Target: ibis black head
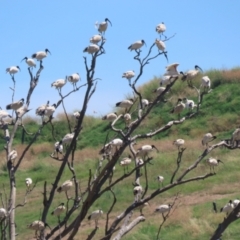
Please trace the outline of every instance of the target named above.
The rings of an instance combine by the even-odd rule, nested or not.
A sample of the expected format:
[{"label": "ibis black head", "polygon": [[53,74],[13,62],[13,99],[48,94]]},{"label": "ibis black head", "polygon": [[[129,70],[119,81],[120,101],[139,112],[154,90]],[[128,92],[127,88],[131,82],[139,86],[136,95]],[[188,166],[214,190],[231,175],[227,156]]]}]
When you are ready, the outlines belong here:
[{"label": "ibis black head", "polygon": [[198,70],[198,69],[202,72],[204,71],[197,65],[195,65],[195,69]]},{"label": "ibis black head", "polygon": [[145,41],[143,40],[141,40],[142,43],[146,46],[147,46]]},{"label": "ibis black head", "polygon": [[153,149],[154,147],[158,153],[159,151],[156,147],[155,145],[151,145]]},{"label": "ibis black head", "polygon": [[182,102],[182,99],[180,98],[179,97],[178,102]]},{"label": "ibis black head", "polygon": [[27,60],[29,58],[25,57],[21,60],[22,63],[23,60]]},{"label": "ibis black head", "polygon": [[17,68],[21,71],[20,67],[18,66],[15,67]]},{"label": "ibis black head", "polygon": [[64,206],[64,203],[62,203],[58,206]]},{"label": "ibis black head", "polygon": [[55,104],[51,105],[56,108],[58,106]]},{"label": "ibis black head", "polygon": [[23,98],[19,100],[22,102],[24,102],[24,98]]},{"label": "ibis black head", "polygon": [[220,163],[220,161],[223,165],[224,163],[219,159],[217,159],[217,162]]},{"label": "ibis black head", "polygon": [[51,53],[46,47],[45,51],[46,53],[50,53],[51,55]]},{"label": "ibis black head", "polygon": [[111,26],[112,26],[112,25],[111,21],[107,18],[105,18],[105,22],[109,22]]},{"label": "ibis black head", "polygon": [[52,230],[48,223],[44,223],[44,227],[46,228],[47,227],[51,230]]}]

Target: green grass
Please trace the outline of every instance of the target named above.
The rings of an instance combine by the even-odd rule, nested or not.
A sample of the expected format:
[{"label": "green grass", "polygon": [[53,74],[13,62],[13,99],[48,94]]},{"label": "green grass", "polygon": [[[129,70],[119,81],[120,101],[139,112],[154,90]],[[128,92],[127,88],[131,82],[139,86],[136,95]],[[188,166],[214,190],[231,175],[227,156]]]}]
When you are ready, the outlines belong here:
[{"label": "green grass", "polygon": [[[139,224],[131,233],[122,238],[128,240],[142,239],[140,240],[156,239],[157,231],[162,219],[161,215],[153,215],[154,207],[160,204],[172,202],[177,193],[180,193],[176,211],[171,215],[163,227],[160,236],[160,240],[179,239],[186,239],[186,233],[189,240],[197,240],[208,239],[225,215],[221,213],[213,214],[212,209],[212,200],[216,201],[219,208],[228,202],[230,198],[238,198],[238,183],[240,176],[239,155],[238,150],[233,152],[227,149],[216,149],[210,155],[221,159],[225,163],[216,169],[217,174],[207,179],[179,186],[163,193],[150,202],[150,207],[143,210],[147,221]],[[164,186],[170,183],[170,177],[176,168],[177,149],[169,146],[164,142],[171,142],[177,138],[184,138],[186,142],[186,149],[183,156],[182,163],[176,178],[201,155],[204,149],[201,145],[201,138],[204,133],[211,132],[218,137],[214,142],[221,139],[230,138],[233,131],[240,123],[240,105],[239,84],[240,78],[239,69],[234,69],[230,71],[211,70],[206,73],[212,80],[212,92],[204,96],[204,101],[201,106],[200,114],[180,125],[176,125],[164,132],[153,137],[153,140],[159,144],[160,154],[153,153],[154,158],[152,162],[155,165],[148,165],[148,191],[147,195],[155,191],[158,187],[158,183],[154,179],[158,174],[165,177]],[[47,187],[48,193],[61,163],[50,158],[47,142],[53,146],[52,128],[48,124],[43,130],[36,143],[30,150],[30,155],[23,162],[30,161],[25,167],[24,162],[20,167],[16,175],[17,189],[17,203],[22,203],[26,191],[25,178],[31,177],[34,182],[38,180],[36,187],[28,197],[25,207],[16,209],[16,222],[20,240],[33,235],[31,230],[26,229],[26,225],[39,218],[42,210],[42,195],[44,182],[47,181]],[[86,116],[83,129],[79,136],[75,166],[76,176],[80,183],[81,192],[87,187],[90,168],[94,175],[99,156],[91,157],[83,157],[81,152],[85,149],[90,152],[100,148],[105,142],[106,135],[109,131],[109,139],[115,137],[115,133],[111,132],[109,128],[109,123],[90,116]],[[148,119],[144,120],[141,126],[135,133],[145,133],[166,124],[170,120],[177,119],[177,116],[169,114],[178,97],[187,97],[196,101],[196,92],[186,87],[186,83],[178,80],[172,91],[165,96],[170,100],[165,103],[161,102],[154,107]],[[134,180],[134,175],[112,187],[117,198],[117,202],[110,216],[110,223],[126,207],[133,203],[132,184]],[[101,208],[106,213],[114,198],[110,192],[106,192],[94,204],[88,212]],[[62,116],[54,120],[54,134],[58,140],[70,131]],[[151,82],[139,88],[144,97],[153,100],[152,90],[160,85],[156,76]],[[0,161],[0,182],[7,190],[9,181],[4,156]],[[203,175],[210,172],[204,158],[195,170],[188,174],[185,178],[189,178],[198,175]],[[238,239],[238,225],[236,221],[225,231],[223,239]],[[27,119],[26,127],[29,132],[36,133],[40,124],[33,119]],[[66,202],[65,193],[56,194],[50,212],[62,202]],[[87,236],[93,227],[85,220],[79,234]],[[23,130],[19,129],[14,140],[14,146],[20,146]],[[123,168],[116,164],[113,180],[123,175]],[[59,184],[72,177],[67,166]],[[57,224],[57,218],[49,215],[47,221],[51,227]],[[102,224],[95,238],[99,239],[104,230],[103,219]],[[26,144],[31,140],[32,136],[25,135],[24,140]],[[70,117],[72,129],[75,124],[75,120]],[[141,177],[141,183],[145,188],[145,178]],[[135,211],[133,216],[137,217],[140,211]],[[200,86],[200,78],[196,80],[196,84]],[[120,121],[118,127],[123,127],[124,123]],[[0,144],[4,145],[2,138]],[[200,198],[194,201],[190,199]],[[187,201],[193,202],[189,205]],[[78,210],[73,216],[77,215]],[[184,111],[183,115],[188,113]],[[129,150],[125,152],[126,156]]]}]

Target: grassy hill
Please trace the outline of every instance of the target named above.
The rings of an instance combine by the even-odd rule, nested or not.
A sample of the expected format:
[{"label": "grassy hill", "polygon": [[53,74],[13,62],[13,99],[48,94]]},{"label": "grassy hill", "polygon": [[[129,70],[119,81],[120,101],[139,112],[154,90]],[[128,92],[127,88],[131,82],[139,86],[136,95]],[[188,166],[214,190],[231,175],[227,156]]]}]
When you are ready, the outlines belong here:
[{"label": "grassy hill", "polygon": [[[180,193],[174,211],[164,226],[160,238],[164,240],[175,239],[190,239],[197,240],[208,239],[224,217],[223,213],[212,213],[212,202],[216,201],[219,208],[231,199],[240,198],[239,187],[240,170],[239,161],[239,150],[232,151],[225,149],[216,149],[211,156],[220,158],[225,164],[218,167],[216,175],[203,181],[196,182],[177,187],[156,197],[144,211],[146,221],[140,224],[123,239],[130,240],[140,240],[156,239],[157,231],[162,219],[161,215],[153,214],[155,207],[161,204],[173,202],[175,194]],[[153,165],[148,165],[149,187],[149,194],[159,186],[154,178],[158,175],[165,176],[164,185],[169,183],[171,175],[176,168],[177,150],[172,144],[172,140],[183,137],[186,141],[186,146],[181,167],[180,173],[193,162],[201,154],[204,149],[201,145],[201,139],[204,133],[211,132],[218,137],[214,142],[230,137],[235,128],[240,125],[240,96],[239,92],[240,74],[240,68],[228,70],[211,70],[205,73],[212,79],[212,92],[204,96],[204,101],[201,106],[200,114],[180,125],[174,126],[169,130],[151,139],[147,139],[137,143],[140,147],[144,143],[156,145],[160,150],[159,154],[153,152]],[[29,239],[35,234],[30,230],[26,229],[26,225],[39,217],[42,203],[43,182],[47,179],[48,185],[52,183],[60,163],[48,157],[52,150],[54,140],[51,134],[51,126],[46,127],[37,141],[27,154],[16,176],[18,184],[17,189],[17,203],[24,202],[25,188],[24,178],[29,177],[38,181],[37,186],[28,198],[26,207],[17,209],[16,216],[17,231],[20,239]],[[88,169],[95,170],[99,158],[98,151],[105,141],[106,134],[109,130],[107,123],[98,118],[86,116],[83,129],[78,142],[78,150],[75,156],[75,166],[81,189],[87,187],[88,175]],[[197,100],[196,90],[188,88],[185,82],[178,80],[166,97],[168,101],[157,105],[136,133],[142,133],[155,129],[171,120],[176,119],[176,115],[168,114],[179,97],[186,97],[190,99]],[[113,189],[118,200],[110,217],[110,222],[125,207],[133,201],[132,188],[133,176],[123,181]],[[144,97],[152,101],[154,96],[152,90],[159,86],[159,80],[157,77],[139,88]],[[54,122],[54,126],[56,139],[60,139],[63,135],[69,131],[62,115],[59,115]],[[4,188],[8,189],[8,179],[5,164],[5,153],[3,150],[0,154],[0,180],[2,187],[1,194]],[[105,214],[112,201],[111,193],[105,193],[90,210],[91,211],[101,207]],[[225,231],[223,239],[231,240],[239,239],[239,223],[235,222]],[[82,225],[77,239],[85,239],[95,225],[86,221]],[[25,135],[24,144],[21,144],[22,130],[19,128],[15,141],[16,149],[20,152],[32,136]],[[39,125],[34,119],[26,118],[24,123],[29,132],[35,132]],[[210,171],[204,160],[191,174],[202,175]],[[64,193],[56,195],[53,207],[66,200]],[[94,239],[98,239],[104,231],[104,220],[100,220],[100,227]],[[114,177],[115,179],[123,174],[123,170],[120,166],[116,166]],[[56,217],[48,216],[48,222],[51,227],[58,222]],[[72,173],[66,168],[61,183],[70,177]],[[200,86],[200,77],[195,80],[195,85]],[[134,216],[139,215],[139,211],[135,211]],[[109,139],[115,135],[110,132]],[[74,125],[74,119],[72,119],[72,125]],[[1,146],[5,145],[2,140]],[[140,182],[144,185],[144,180]],[[183,115],[188,113],[184,111]],[[124,155],[128,154],[127,150]]]}]

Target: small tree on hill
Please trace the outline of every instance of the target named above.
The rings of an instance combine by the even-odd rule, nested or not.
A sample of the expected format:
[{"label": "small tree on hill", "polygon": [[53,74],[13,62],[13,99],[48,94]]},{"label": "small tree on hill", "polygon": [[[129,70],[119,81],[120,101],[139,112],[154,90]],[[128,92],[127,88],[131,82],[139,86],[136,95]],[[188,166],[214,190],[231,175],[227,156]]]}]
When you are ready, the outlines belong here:
[{"label": "small tree on hill", "polygon": [[[90,54],[83,57],[86,71],[86,82],[78,87],[73,76],[66,77],[65,82],[53,84],[58,88],[59,100],[55,105],[50,106],[47,98],[45,105],[38,109],[38,114],[42,116],[42,122],[37,131],[31,135],[31,140],[22,152],[16,152],[14,140],[17,129],[22,128],[23,135],[28,134],[27,127],[23,123],[24,116],[30,106],[30,101],[34,96],[34,90],[37,88],[41,73],[44,69],[43,60],[39,60],[38,72],[34,75],[30,66],[28,70],[30,79],[30,84],[24,104],[19,103],[19,107],[13,107],[16,89],[15,88],[15,74],[10,75],[13,81],[12,92],[12,104],[8,107],[13,109],[11,119],[1,110],[1,127],[5,138],[6,162],[9,179],[9,186],[5,186],[1,191],[2,209],[1,207],[0,223],[1,239],[15,239],[17,235],[15,220],[15,209],[26,205],[28,196],[34,189],[37,183],[31,184],[31,179],[27,184],[26,194],[22,204],[16,204],[17,192],[17,185],[15,177],[24,157],[31,147],[37,140],[42,131],[47,125],[51,125],[53,142],[58,140],[55,135],[53,116],[54,111],[62,105],[65,115],[69,130],[69,134],[62,138],[56,145],[56,154],[51,154],[50,158],[59,160],[59,168],[56,176],[47,178],[43,186],[43,194],[38,196],[43,198],[41,218],[32,223],[31,227],[36,230],[35,235],[37,239],[74,239],[81,230],[82,222],[88,217],[95,220],[96,226],[86,239],[93,239],[98,229],[97,222],[102,212],[101,208],[89,216],[89,210],[93,204],[107,192],[113,197],[106,214],[104,230],[101,240],[120,239],[140,223],[145,221],[145,216],[141,214],[133,219],[133,209],[142,209],[149,201],[154,201],[155,197],[177,186],[212,177],[216,174],[214,170],[202,175],[189,175],[205,157],[215,149],[224,146],[232,150],[238,148],[238,143],[222,141],[211,146],[207,146],[199,157],[187,168],[181,170],[181,164],[185,149],[181,143],[175,142],[178,147],[178,153],[176,161],[176,169],[172,174],[170,182],[153,191],[149,190],[150,180],[148,174],[148,168],[153,159],[150,153],[157,146],[149,145],[136,148],[135,144],[138,140],[151,138],[164,132],[176,125],[180,125],[184,122],[194,118],[198,115],[205,94],[211,92],[210,88],[197,88],[190,80],[187,86],[194,88],[198,99],[196,106],[189,105],[189,111],[183,111],[187,105],[180,98],[175,106],[171,103],[178,97],[167,95],[176,82],[188,78],[186,74],[181,75],[168,72],[165,77],[168,81],[165,87],[159,88],[152,102],[147,101],[137,87],[138,82],[144,72],[144,68],[157,58],[162,56],[168,58],[165,49],[165,42],[169,41],[171,37],[160,40],[153,41],[144,57],[139,47],[145,42],[139,41],[128,48],[133,51],[133,60],[138,62],[139,67],[134,76],[123,75],[128,79],[130,88],[133,92],[133,100],[126,100],[125,105],[119,102],[118,106],[124,106],[124,110],[117,115],[113,115],[111,123],[107,129],[105,141],[100,152],[101,157],[96,169],[89,169],[88,183],[85,189],[80,188],[78,173],[75,170],[75,154],[78,136],[81,132],[86,111],[97,88],[98,81],[105,76],[97,76],[96,67],[97,61],[101,61],[101,57],[105,52],[106,41],[103,33],[98,43],[89,45],[84,51]],[[173,105],[169,110],[173,115],[174,119],[153,130],[145,132],[139,131],[141,125],[155,107],[163,106],[168,101]],[[114,208],[118,203],[119,195],[114,191],[114,187],[122,181],[131,178],[133,182],[132,188],[133,192],[132,199],[117,217],[113,213]],[[78,93],[78,89],[85,89],[84,99],[79,107],[81,111],[76,114],[76,122],[72,123],[68,117],[65,105],[69,95]],[[48,227],[48,217],[54,207],[52,203],[57,191],[65,191],[66,195],[61,206],[53,212],[58,218],[57,225]],[[135,165],[130,171],[126,171],[119,177],[114,177],[114,168],[117,163],[122,160],[121,165],[127,166],[129,159],[121,159],[126,148],[130,151],[131,158]],[[63,173],[66,168],[72,173],[72,178],[65,184],[75,189],[73,198],[68,196],[68,187],[64,186],[60,187]],[[163,224],[174,208],[173,206],[177,201],[177,196],[173,196],[173,200],[167,212],[163,214],[163,220],[156,235],[158,239]],[[73,83],[73,90],[65,95],[62,94],[61,89],[68,79]],[[63,157],[59,158],[58,154],[62,152],[62,147],[64,152]]]}]

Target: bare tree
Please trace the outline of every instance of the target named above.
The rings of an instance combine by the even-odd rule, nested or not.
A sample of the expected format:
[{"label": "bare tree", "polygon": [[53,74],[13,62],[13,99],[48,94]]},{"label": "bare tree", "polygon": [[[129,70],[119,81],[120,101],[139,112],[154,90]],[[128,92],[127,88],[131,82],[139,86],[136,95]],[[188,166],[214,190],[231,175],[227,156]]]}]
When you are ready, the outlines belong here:
[{"label": "bare tree", "polygon": [[[145,119],[147,119],[153,108],[166,102],[165,96],[171,89],[178,79],[179,75],[171,76],[168,84],[154,100],[146,106],[143,102],[143,95],[138,89],[137,84],[143,73],[146,66],[159,57],[163,56],[167,58],[167,51],[159,51],[154,40],[147,53],[144,57],[140,48],[135,48],[133,60],[138,62],[140,68],[133,81],[129,80],[129,86],[134,94],[133,98],[130,102],[131,107],[126,107],[124,114],[119,114],[110,126],[109,131],[117,137],[110,139],[108,133],[100,153],[102,157],[96,169],[89,169],[88,185],[84,190],[80,186],[74,163],[77,140],[83,126],[83,121],[91,98],[97,89],[99,79],[96,75],[96,63],[105,52],[105,39],[103,35],[98,45],[91,45],[83,51],[89,53],[90,59],[83,57],[86,73],[86,83],[77,87],[75,82],[74,89],[64,96],[59,88],[59,100],[54,106],[53,112],[62,104],[69,130],[69,134],[56,145],[58,152],[62,143],[65,151],[63,157],[60,161],[60,166],[53,182],[46,180],[43,186],[43,210],[37,223],[42,222],[44,227],[38,227],[35,234],[37,239],[62,239],[67,236],[69,240],[73,239],[81,229],[82,222],[86,219],[90,208],[104,193],[109,192],[113,198],[106,215],[104,235],[100,239],[120,239],[140,223],[146,221],[143,214],[133,219],[133,210],[140,208],[146,203],[152,200],[157,196],[180,185],[206,178],[214,177],[215,173],[209,173],[188,177],[189,173],[193,171],[204,158],[215,149],[224,146],[232,150],[238,148],[238,145],[234,147],[223,141],[206,148],[200,156],[189,166],[185,170],[180,169],[181,161],[184,156],[184,149],[179,149],[176,164],[176,169],[172,174],[171,181],[163,187],[153,191],[149,191],[148,166],[154,158],[148,155],[154,146],[149,145],[147,150],[135,149],[135,142],[142,139],[147,139],[157,135],[198,115],[205,95],[211,91],[202,91],[193,85],[189,86],[195,89],[198,99],[197,108],[181,116],[181,112],[184,108],[184,103],[178,103],[171,112],[178,114],[178,118],[167,123],[156,129],[140,134],[136,133]],[[16,182],[15,177],[24,157],[39,136],[46,125],[52,125],[52,138],[56,141],[53,117],[49,113],[49,102],[41,109],[42,123],[39,127],[38,131],[33,134],[30,142],[23,151],[14,158],[12,156],[14,149],[14,138],[18,128],[22,128],[24,134],[29,134],[22,120],[29,107],[33,93],[39,82],[41,73],[44,69],[42,60],[40,60],[39,68],[35,76],[29,66],[30,85],[26,98],[26,103],[13,111],[12,120],[8,121],[1,117],[1,124],[6,142],[5,146],[9,181],[9,197],[7,197],[6,186],[1,196],[2,204],[7,213],[0,220],[2,239],[16,239],[15,208],[24,207],[28,196],[34,189],[37,183],[31,189],[27,188],[23,203],[16,205]],[[114,216],[113,210],[118,201],[118,197],[113,188],[122,181],[133,176],[133,198],[118,216]],[[76,94],[80,88],[85,88],[85,94],[76,123],[72,125],[68,117],[65,102],[70,94]],[[113,170],[123,153],[128,147],[136,166],[130,171],[117,178],[113,177]],[[48,217],[53,206],[53,200],[57,191],[66,191],[67,200],[51,213],[58,217],[58,223],[49,230],[46,229]],[[72,173],[72,179],[67,184],[74,186],[74,196],[69,199],[65,186],[59,189],[59,184],[65,167]],[[97,231],[97,221],[101,213],[100,209],[95,214],[96,227],[86,239],[93,239]],[[124,116],[128,112],[132,117],[125,127],[120,127]],[[12,74],[13,86],[12,103],[14,102],[15,90],[15,78]],[[158,237],[163,224],[170,215],[167,215],[159,228]],[[59,160],[58,156],[51,154],[50,158]],[[65,212],[64,218],[60,218],[61,212]],[[163,41],[168,42],[173,36]],[[110,222],[110,216],[115,219]],[[178,200],[174,198],[174,203]]]}]

